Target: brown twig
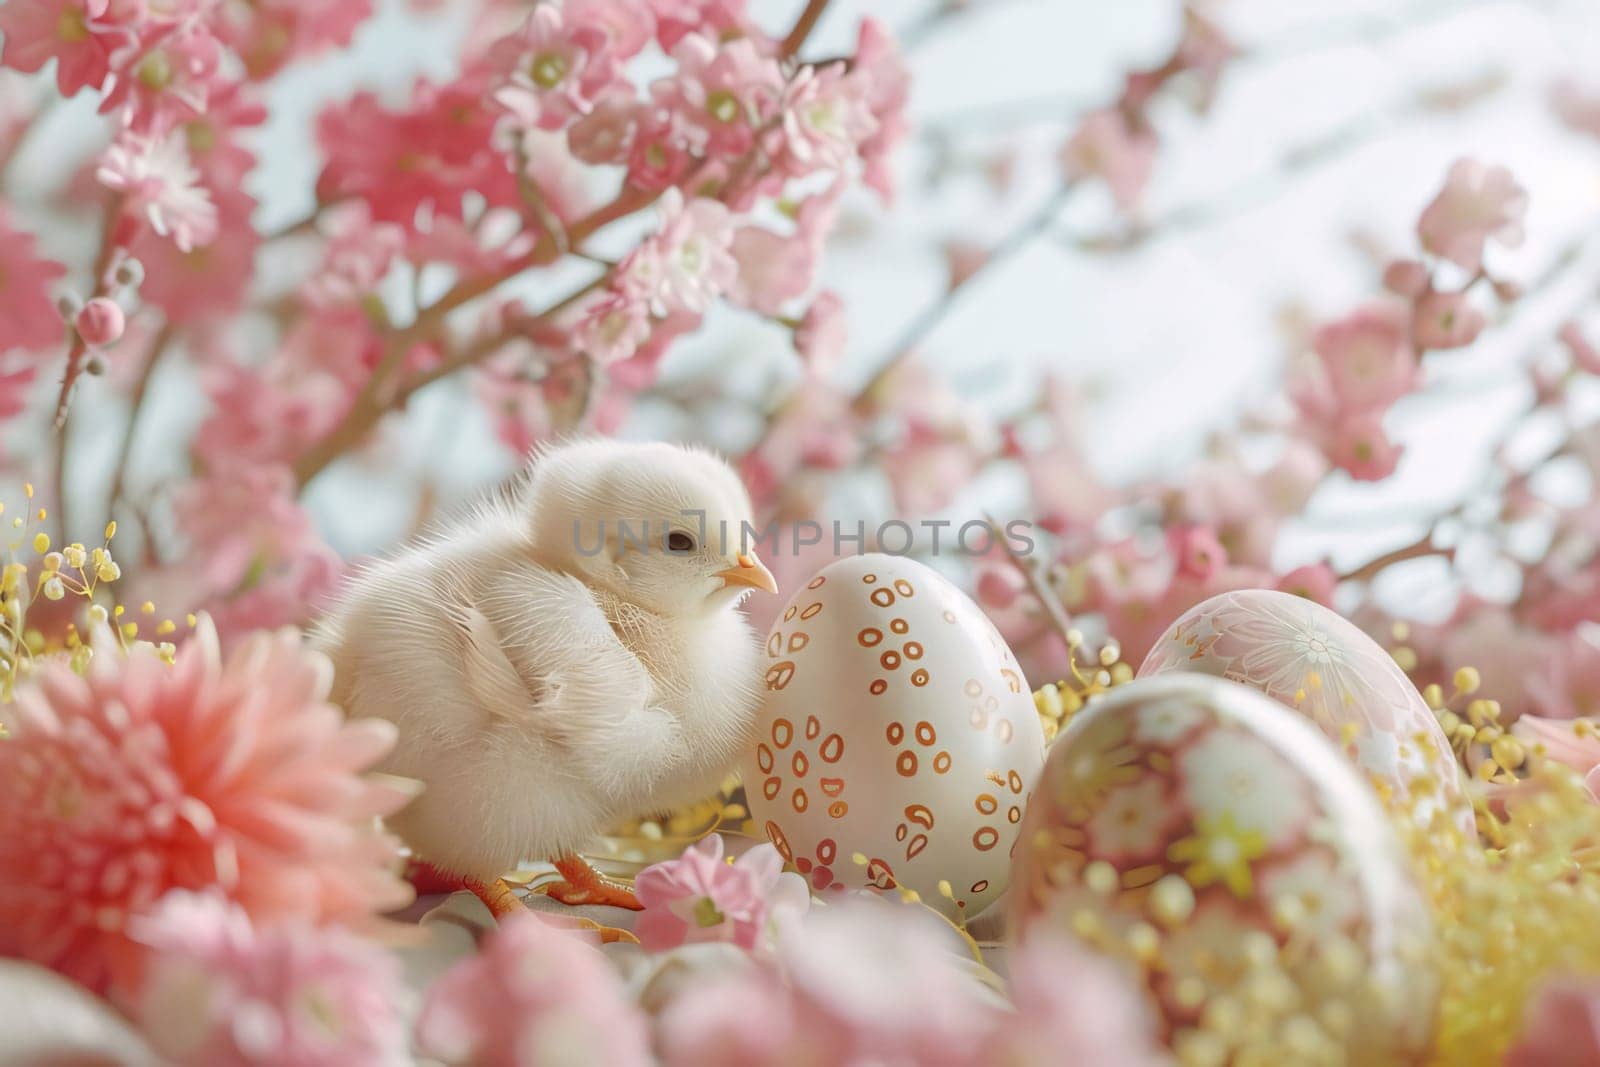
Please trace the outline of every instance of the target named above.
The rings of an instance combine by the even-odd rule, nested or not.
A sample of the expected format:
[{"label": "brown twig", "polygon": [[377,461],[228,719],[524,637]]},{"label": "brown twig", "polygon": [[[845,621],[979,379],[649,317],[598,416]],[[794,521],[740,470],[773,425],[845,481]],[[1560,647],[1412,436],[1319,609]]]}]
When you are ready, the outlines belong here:
[{"label": "brown twig", "polygon": [[830,0],[808,0],[804,8],[789,33],[784,39],[779,48],[780,59],[796,55],[814,29],[829,5]]}]

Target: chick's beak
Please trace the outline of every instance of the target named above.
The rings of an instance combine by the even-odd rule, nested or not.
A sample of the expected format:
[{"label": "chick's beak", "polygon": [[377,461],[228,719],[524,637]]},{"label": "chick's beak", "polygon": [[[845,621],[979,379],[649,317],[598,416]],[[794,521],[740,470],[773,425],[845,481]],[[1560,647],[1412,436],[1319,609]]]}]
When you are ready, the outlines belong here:
[{"label": "chick's beak", "polygon": [[774,576],[753,553],[741,553],[736,557],[737,565],[717,572],[717,576],[724,580],[725,585],[743,585],[775,594],[779,591]]}]

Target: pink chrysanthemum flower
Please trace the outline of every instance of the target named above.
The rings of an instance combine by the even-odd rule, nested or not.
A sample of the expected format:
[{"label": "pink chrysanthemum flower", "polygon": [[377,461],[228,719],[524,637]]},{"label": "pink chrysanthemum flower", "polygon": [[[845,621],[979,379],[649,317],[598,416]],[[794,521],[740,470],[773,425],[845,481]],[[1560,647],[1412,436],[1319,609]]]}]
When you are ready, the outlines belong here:
[{"label": "pink chrysanthemum flower", "polygon": [[165,896],[155,913],[132,924],[132,935],[151,951],[145,975],[132,1010],[150,1042],[166,1061],[182,1067],[247,1067],[292,1064],[302,1067],[341,1067],[350,1063],[381,1067],[411,1063],[403,1007],[406,999],[398,960],[377,946],[342,930],[290,923],[257,928],[243,910],[216,895],[175,891]]},{"label": "pink chrysanthemum flower", "polygon": [[144,136],[128,129],[107,149],[95,174],[103,185],[126,196],[124,207],[129,214],[142,215],[156,233],[170,238],[184,252],[210,243],[218,233],[218,211],[189,157],[185,136],[180,132],[161,137]]},{"label": "pink chrysanthemum flower", "polygon": [[503,920],[478,955],[455,965],[430,987],[416,1027],[421,1052],[450,1064],[561,1064],[602,1063],[618,1067],[640,1067],[651,1062],[645,1025],[604,956],[578,935],[557,930],[529,913]]},{"label": "pink chrysanthemum flower", "polygon": [[125,656],[102,650],[82,678],[62,663],[47,664],[17,695],[11,738],[0,745],[0,953],[43,962],[95,990],[135,988],[142,951],[128,936],[129,921],[150,911],[167,890],[216,888],[258,921],[293,919],[314,922],[357,919],[405,905],[412,893],[396,875],[397,844],[376,828],[376,818],[396,810],[409,795],[394,784],[360,777],[393,745],[393,726],[377,720],[347,721],[326,699],[332,677],[328,660],[307,650],[293,631],[258,632],[223,659],[210,620],[203,620],[169,667],[152,651],[137,648]]}]

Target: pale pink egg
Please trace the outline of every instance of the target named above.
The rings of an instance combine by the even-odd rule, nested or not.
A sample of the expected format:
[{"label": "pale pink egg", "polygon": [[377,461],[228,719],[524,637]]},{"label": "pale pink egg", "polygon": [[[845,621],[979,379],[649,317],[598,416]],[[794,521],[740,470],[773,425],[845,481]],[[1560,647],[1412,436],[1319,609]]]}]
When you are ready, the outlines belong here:
[{"label": "pale pink egg", "polygon": [[1005,641],[974,603],[936,571],[904,557],[869,554],[834,561],[806,582],[785,605],[766,638],[765,695],[752,745],[741,769],[754,824],[817,891],[857,888],[910,889],[949,915],[975,915],[1003,892],[1010,872],[1010,856],[1030,791],[1044,761],[1044,739],[1029,687]]},{"label": "pale pink egg", "polygon": [[1331,1051],[1338,1063],[1404,1062],[1428,1045],[1438,996],[1431,968],[1431,920],[1397,836],[1372,793],[1345,759],[1304,720],[1250,688],[1205,675],[1177,673],[1131,682],[1090,703],[1055,743],[1025,818],[1014,862],[1009,909],[1013,936],[1022,939],[1041,927],[1071,934],[1135,969],[1179,1054],[1188,1042],[1213,1042],[1227,1027],[1198,1024],[1232,1012],[1244,1024],[1239,1033],[1274,1034],[1275,1059],[1262,1046],[1228,1048],[1215,1062],[1313,1062],[1292,1054],[1294,1032],[1302,1055]]},{"label": "pale pink egg", "polygon": [[1304,598],[1272,590],[1252,589],[1223,593],[1189,609],[1161,636],[1139,669],[1139,678],[1178,670],[1216,675],[1254,688],[1307,717],[1361,769],[1390,808],[1427,826],[1440,813],[1471,839],[1475,834],[1473,813],[1451,748],[1432,711],[1390,655],[1360,629],[1334,611]]}]

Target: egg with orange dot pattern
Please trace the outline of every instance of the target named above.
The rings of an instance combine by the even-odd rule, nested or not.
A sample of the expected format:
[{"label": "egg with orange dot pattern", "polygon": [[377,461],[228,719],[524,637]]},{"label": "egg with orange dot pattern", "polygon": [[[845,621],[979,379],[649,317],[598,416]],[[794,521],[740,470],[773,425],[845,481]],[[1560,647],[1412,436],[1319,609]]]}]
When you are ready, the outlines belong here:
[{"label": "egg with orange dot pattern", "polygon": [[818,893],[863,888],[915,890],[923,900],[953,916],[975,916],[1004,891],[1021,816],[1044,759],[1044,738],[1029,688],[1013,654],[987,617],[960,590],[927,566],[903,557],[868,554],[837,560],[809,579],[786,603],[766,638],[764,699],[742,771],[753,821]]},{"label": "egg with orange dot pattern", "polygon": [[1430,916],[1405,851],[1369,785],[1331,743],[1301,716],[1242,684],[1200,674],[1175,672],[1132,682],[1088,703],[1053,745],[1018,839],[1008,907],[1013,937],[1023,940],[1040,930],[1073,935],[1091,948],[1123,961],[1139,976],[1180,1062],[1397,1064],[1415,1062],[1431,1037],[1437,1001]]}]

